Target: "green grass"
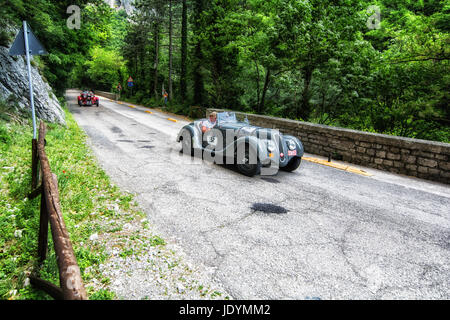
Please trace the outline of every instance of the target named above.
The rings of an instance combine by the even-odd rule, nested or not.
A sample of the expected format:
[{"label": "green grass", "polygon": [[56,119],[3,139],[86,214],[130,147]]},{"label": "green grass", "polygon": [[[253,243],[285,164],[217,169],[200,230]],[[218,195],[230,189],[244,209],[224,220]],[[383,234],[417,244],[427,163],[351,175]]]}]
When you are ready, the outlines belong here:
[{"label": "green grass", "polygon": [[[136,210],[132,195],[123,193],[111,183],[109,178],[97,164],[86,143],[86,137],[83,131],[78,127],[71,114],[66,110],[67,127],[48,123],[46,152],[53,172],[57,175],[63,216],[68,230],[86,289],[90,299],[114,299],[115,295],[107,289],[108,279],[104,279],[99,271],[99,265],[107,260],[108,256],[101,242],[90,242],[89,237],[93,234],[121,232],[122,224],[136,218],[142,219],[142,214]],[[32,200],[27,200],[27,195],[31,190],[31,151],[32,129],[27,121],[11,121],[11,119],[0,119],[0,295],[0,299],[51,299],[46,294],[26,284],[26,279],[38,266],[36,255],[39,224],[39,211],[40,197]],[[49,230],[49,250],[47,259],[40,268],[40,277],[59,286],[58,269]],[[116,227],[107,229],[100,222],[106,217],[114,217]],[[100,289],[92,284],[94,280],[98,283],[102,283],[105,287]],[[150,239],[156,244],[163,244],[162,239]],[[128,214],[119,216],[117,210]]]}]

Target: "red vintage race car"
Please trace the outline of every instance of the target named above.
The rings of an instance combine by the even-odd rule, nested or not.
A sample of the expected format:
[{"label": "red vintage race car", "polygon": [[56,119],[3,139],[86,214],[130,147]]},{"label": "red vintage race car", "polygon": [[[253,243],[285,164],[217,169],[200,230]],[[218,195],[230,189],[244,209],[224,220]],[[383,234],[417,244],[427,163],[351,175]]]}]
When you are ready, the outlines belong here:
[{"label": "red vintage race car", "polygon": [[78,97],[78,104],[80,107],[83,106],[92,106],[94,105],[98,107],[99,105],[99,98],[95,96],[94,92],[92,91],[83,91]]}]

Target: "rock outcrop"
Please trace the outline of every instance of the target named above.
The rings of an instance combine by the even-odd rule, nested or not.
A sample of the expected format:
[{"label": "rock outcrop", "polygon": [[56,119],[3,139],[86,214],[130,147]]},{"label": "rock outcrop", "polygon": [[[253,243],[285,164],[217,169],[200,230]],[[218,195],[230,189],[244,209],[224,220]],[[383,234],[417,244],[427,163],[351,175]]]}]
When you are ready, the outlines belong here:
[{"label": "rock outcrop", "polygon": [[[29,86],[27,69],[26,64],[26,58],[22,56],[9,56],[9,48],[12,43],[7,47],[0,46],[0,99],[14,102],[21,110],[31,110],[29,98]],[[32,76],[36,116],[40,119],[50,122],[65,124],[65,115],[60,104],[49,85],[43,78],[36,67],[32,65]],[[18,30],[12,30],[13,34],[17,34]]]},{"label": "rock outcrop", "polygon": [[111,8],[120,9],[124,9],[127,13],[129,16],[135,9],[134,4],[134,0],[104,0]]}]

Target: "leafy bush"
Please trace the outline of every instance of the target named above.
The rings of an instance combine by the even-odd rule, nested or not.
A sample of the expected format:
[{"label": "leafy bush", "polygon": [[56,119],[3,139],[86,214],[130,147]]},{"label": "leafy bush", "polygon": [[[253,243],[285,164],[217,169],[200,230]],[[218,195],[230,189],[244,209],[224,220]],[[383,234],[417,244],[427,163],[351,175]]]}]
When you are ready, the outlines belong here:
[{"label": "leafy bush", "polygon": [[10,34],[5,30],[1,30],[0,33],[0,46],[7,47],[9,47],[11,40],[12,40]]},{"label": "leafy bush", "polygon": [[1,123],[0,125],[0,144],[5,145],[3,146],[7,146],[10,144],[11,140],[11,138],[8,131],[6,127],[4,127]]}]

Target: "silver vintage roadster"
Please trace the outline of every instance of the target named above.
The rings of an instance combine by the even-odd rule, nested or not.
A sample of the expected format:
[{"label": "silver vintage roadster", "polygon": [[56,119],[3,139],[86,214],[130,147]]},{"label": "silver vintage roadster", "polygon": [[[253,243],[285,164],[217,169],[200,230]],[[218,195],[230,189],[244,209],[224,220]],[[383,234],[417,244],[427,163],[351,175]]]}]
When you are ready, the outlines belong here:
[{"label": "silver vintage roadster", "polygon": [[274,175],[280,169],[291,173],[299,167],[304,151],[301,141],[294,136],[284,135],[277,130],[250,125],[247,118],[242,121],[238,121],[234,112],[219,112],[217,116],[217,120],[214,126],[206,132],[202,133],[202,125],[208,119],[200,119],[183,127],[178,134],[177,142],[181,142],[183,153],[202,157],[203,159],[213,161],[219,164],[236,164],[239,171],[246,176],[263,175]]}]

